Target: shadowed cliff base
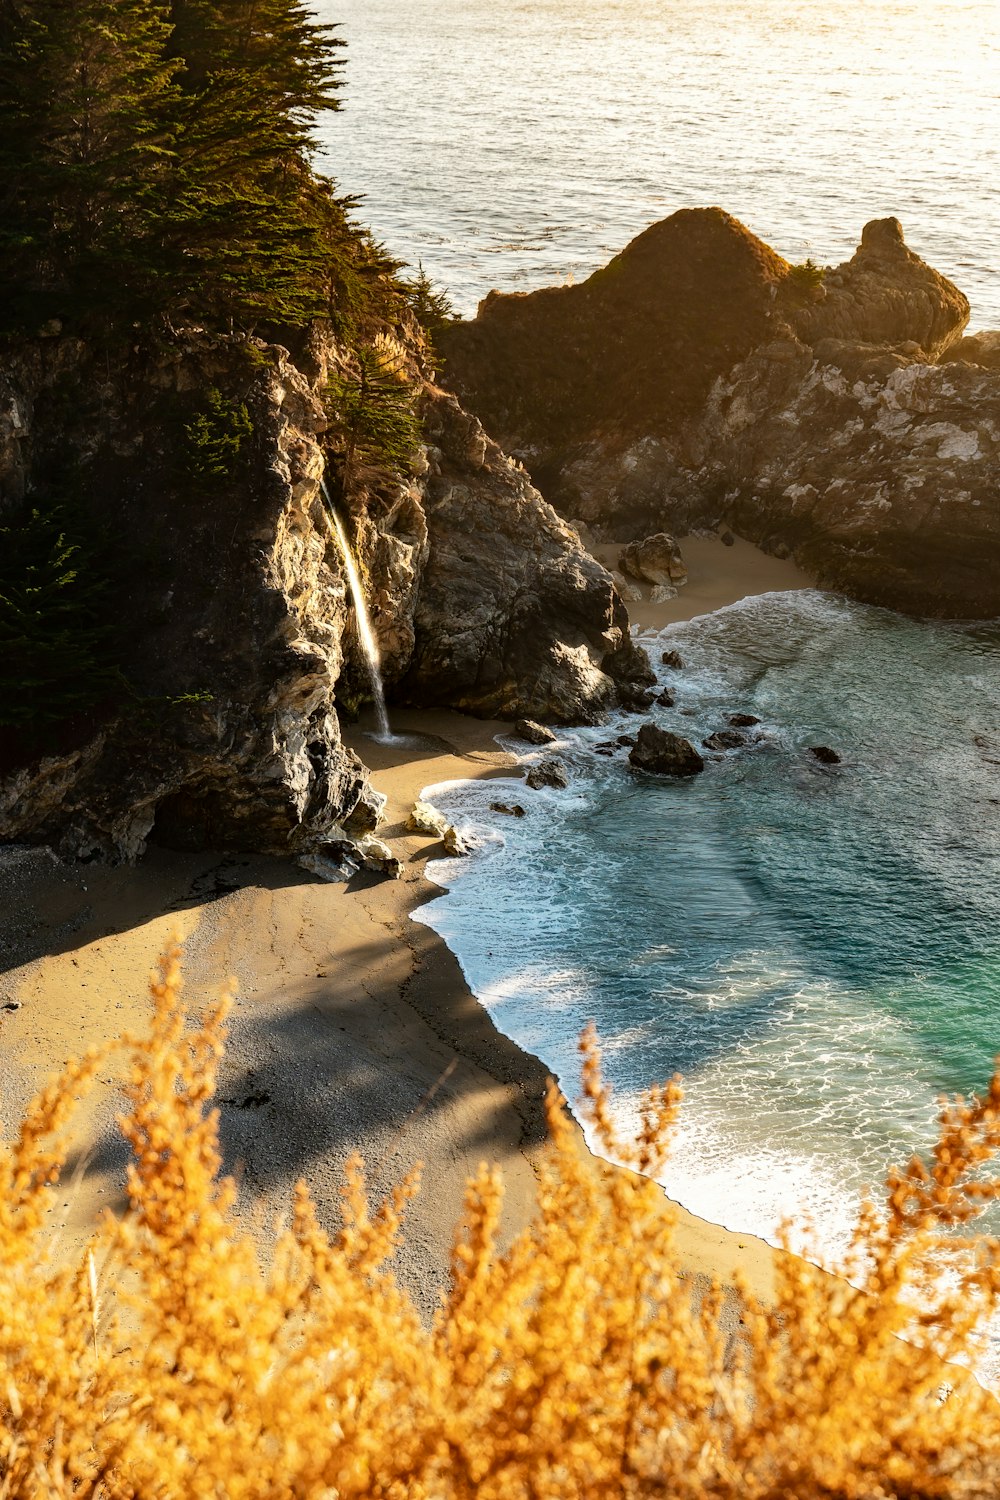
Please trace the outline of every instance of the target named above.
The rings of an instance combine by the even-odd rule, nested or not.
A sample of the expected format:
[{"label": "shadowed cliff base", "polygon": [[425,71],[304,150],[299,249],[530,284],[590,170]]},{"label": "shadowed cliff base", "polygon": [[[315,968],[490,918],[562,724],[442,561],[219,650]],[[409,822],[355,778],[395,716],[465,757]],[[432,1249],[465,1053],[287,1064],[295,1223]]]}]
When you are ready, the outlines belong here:
[{"label": "shadowed cliff base", "polygon": [[1000,382],[990,333],[961,340],[970,312],[965,295],[906,246],[898,219],[867,224],[855,256],[841,267],[791,266],[719,209],[683,210],[648,230],[582,285],[516,295],[490,294],[473,321],[454,324],[440,335],[449,382],[500,443],[526,464],[545,496],[566,516],[590,524],[604,540],[625,540],[660,530],[678,534],[723,522],[766,550],[788,553],[822,585],[914,614],[973,619],[1000,614]]}]

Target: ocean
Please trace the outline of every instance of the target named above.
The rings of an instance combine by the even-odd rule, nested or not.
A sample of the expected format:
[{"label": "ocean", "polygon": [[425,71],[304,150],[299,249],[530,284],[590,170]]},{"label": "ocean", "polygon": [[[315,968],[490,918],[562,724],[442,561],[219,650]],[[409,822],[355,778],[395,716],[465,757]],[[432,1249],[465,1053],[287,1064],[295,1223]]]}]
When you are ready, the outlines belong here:
[{"label": "ocean", "polygon": [[[784,1216],[811,1217],[821,1251],[842,1246],[862,1191],[932,1138],[937,1095],[984,1085],[1000,1040],[1000,626],[926,624],[808,590],[753,599],[643,640],[678,705],[654,716],[698,742],[739,711],[762,719],[753,744],[713,759],[702,777],[682,783],[638,776],[593,748],[636,721],[568,733],[559,749],[572,773],[566,792],[507,791],[529,810],[519,821],[491,812],[496,784],[439,787],[433,799],[483,840],[477,856],[432,867],[448,892],[420,913],[457,952],[470,983],[504,1031],[551,1065],[572,1099],[577,1083],[576,1037],[594,1018],[624,1113],[646,1082],[682,1072],[688,1099],[665,1180],[669,1193],[706,1218],[773,1239]],[[518,290],[584,278],[651,222],[683,206],[720,204],[790,259],[835,263],[851,255],[867,219],[898,214],[910,245],[970,295],[973,327],[1000,327],[1000,6],[989,0],[507,0],[322,0],[348,43],[345,107],[322,125],[323,161],[394,256],[425,269],[468,315],[491,287]],[[816,742],[834,746],[843,764],[824,769],[807,751]],[[658,665],[665,646],[682,652],[680,675]]]},{"label": "ocean", "polygon": [[395,256],[426,269],[467,316],[491,288],[513,291],[584,278],[647,226],[681,207],[719,204],[791,260],[838,263],[852,254],[865,221],[896,214],[911,246],[961,287],[972,300],[972,328],[1000,327],[1000,6],[992,0],[709,0],[421,0],[319,0],[317,8],[347,42],[343,110],[327,117],[321,130],[322,162],[346,192],[362,196],[359,214]]},{"label": "ocean", "polygon": [[[482,841],[476,856],[430,866],[448,892],[419,913],[459,955],[466,977],[501,1029],[552,1067],[571,1102],[578,1093],[577,1036],[594,1019],[622,1115],[628,1117],[643,1086],[680,1072],[687,1097],[664,1183],[670,1195],[706,1219],[774,1241],[783,1219],[810,1220],[815,1251],[834,1256],[846,1243],[861,1195],[878,1188],[886,1169],[932,1143],[939,1095],[983,1088],[1000,1047],[1000,626],[925,623],[812,590],[760,596],[640,639],[676,704],[647,714],[699,744],[737,712],[760,719],[745,747],[710,756],[703,775],[684,781],[635,773],[623,748],[608,759],[594,749],[640,722],[626,714],[599,728],[564,731],[555,750],[570,770],[568,790],[532,792],[520,783],[454,783],[427,794],[457,825]],[[527,810],[521,820],[491,810],[490,802],[515,799]],[[827,767],[810,754],[813,744],[834,748],[841,764]],[[683,671],[661,665],[665,649],[680,651]]]}]

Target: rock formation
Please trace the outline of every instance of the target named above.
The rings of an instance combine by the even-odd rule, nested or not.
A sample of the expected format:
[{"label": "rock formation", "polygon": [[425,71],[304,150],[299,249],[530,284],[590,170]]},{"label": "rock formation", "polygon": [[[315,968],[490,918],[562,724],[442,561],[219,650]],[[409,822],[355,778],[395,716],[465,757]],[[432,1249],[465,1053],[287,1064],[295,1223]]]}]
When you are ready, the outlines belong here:
[{"label": "rock formation", "polygon": [[585,551],[577,535],[536,492],[522,467],[507,457],[453,399],[434,395],[428,403],[424,429],[430,442],[428,472],[422,483],[430,546],[414,615],[415,647],[398,695],[410,703],[447,705],[485,716],[567,723],[594,722],[607,710],[628,699],[634,686],[654,680],[645,655],[630,641],[627,615],[607,571]]},{"label": "rock formation", "polygon": [[627,575],[653,585],[669,585],[682,584],[687,581],[687,572],[678,543],[674,538],[664,533],[659,533],[639,541],[630,542],[622,551],[619,557],[619,568]]},{"label": "rock formation", "polygon": [[528,467],[552,503],[623,541],[654,528],[677,534],[724,519],[749,540],[794,558],[823,584],[870,602],[942,617],[992,616],[1000,612],[1000,334],[961,337],[970,310],[963,294],[907,248],[897,219],[869,223],[854,258],[832,271],[790,266],[720,210],[683,210],[649,230],[583,285],[518,296],[490,295],[474,322],[456,325],[446,336],[449,377],[465,401]]},{"label": "rock formation", "polygon": [[[54,338],[0,356],[0,525],[28,496],[57,489],[68,474],[118,558],[111,604],[117,657],[128,692],[64,728],[48,754],[0,738],[0,842],[49,843],[67,856],[136,859],[150,838],[177,847],[223,846],[276,853],[321,854],[374,829],[381,809],[361,761],[342,743],[339,716],[365,697],[368,684],[353,632],[343,563],[320,494],[328,419],[322,398],[328,377],[348,357],[329,334],[318,333],[296,354],[252,340],[192,334],[117,371],[78,341]],[[456,706],[487,715],[590,722],[653,674],[628,635],[627,617],[605,570],[454,398],[425,385],[427,444],[407,474],[358,465],[342,499],[356,544],[389,689],[412,701]],[[209,390],[247,411],[253,439],[228,478],[206,477],[184,464],[194,415]]]},{"label": "rock formation", "polygon": [[688,739],[652,723],[646,723],[641,726],[637,740],[629,755],[630,763],[637,769],[655,774],[686,777],[700,774],[704,769],[704,759]]}]

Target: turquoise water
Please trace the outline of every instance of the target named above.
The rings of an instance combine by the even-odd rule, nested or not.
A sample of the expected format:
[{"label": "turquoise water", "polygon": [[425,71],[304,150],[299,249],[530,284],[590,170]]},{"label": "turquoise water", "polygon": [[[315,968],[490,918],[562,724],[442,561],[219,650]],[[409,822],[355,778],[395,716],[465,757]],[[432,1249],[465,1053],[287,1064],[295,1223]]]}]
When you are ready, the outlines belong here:
[{"label": "turquoise water", "polygon": [[362,214],[394,253],[425,268],[451,291],[461,312],[469,314],[489,289],[520,290],[586,276],[650,223],[681,207],[720,204],[792,260],[840,261],[852,254],[866,220],[897,213],[912,246],[960,285],[972,299],[974,326],[1000,328],[1000,194],[1000,5],[991,0],[639,0],[318,0],[324,18],[341,23],[347,46],[345,109],[323,123],[324,162],[347,191],[363,195]]},{"label": "turquoise water", "polygon": [[[687,1095],[682,1125],[664,1181],[670,1194],[707,1219],[773,1239],[784,1215],[811,1216],[825,1251],[843,1244],[861,1192],[931,1139],[939,1093],[983,1086],[1000,1040],[1000,626],[930,625],[809,591],[763,596],[642,639],[677,705],[650,715],[698,742],[739,711],[762,719],[752,744],[711,760],[704,776],[685,782],[636,775],[624,759],[597,756],[594,744],[636,724],[635,718],[565,735],[559,751],[572,771],[569,790],[515,793],[530,815],[517,821],[489,811],[497,784],[460,784],[433,793],[435,802],[485,838],[481,854],[433,867],[450,891],[421,914],[457,952],[470,982],[502,1029],[553,1067],[571,1100],[577,1091],[576,1039],[586,1020],[595,1019],[624,1115],[642,1085],[680,1071]],[[843,764],[824,769],[807,752],[812,743],[836,747]],[[686,669],[678,674],[658,664],[665,645],[680,650]]]}]

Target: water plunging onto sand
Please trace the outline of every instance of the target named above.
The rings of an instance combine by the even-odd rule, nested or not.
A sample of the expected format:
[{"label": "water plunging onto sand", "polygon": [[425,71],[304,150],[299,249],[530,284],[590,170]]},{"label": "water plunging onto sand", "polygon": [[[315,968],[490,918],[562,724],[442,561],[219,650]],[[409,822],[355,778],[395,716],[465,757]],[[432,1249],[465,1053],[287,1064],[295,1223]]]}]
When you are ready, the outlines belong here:
[{"label": "water plunging onto sand", "polygon": [[325,503],[325,512],[331,533],[335,538],[343,557],[355,611],[356,625],[366,660],[378,725],[377,739],[381,742],[392,741],[392,735],[385,698],[379,649],[369,616],[364,592],[356,561],[344,527],[332,503],[325,481],[321,480],[320,484]]}]

